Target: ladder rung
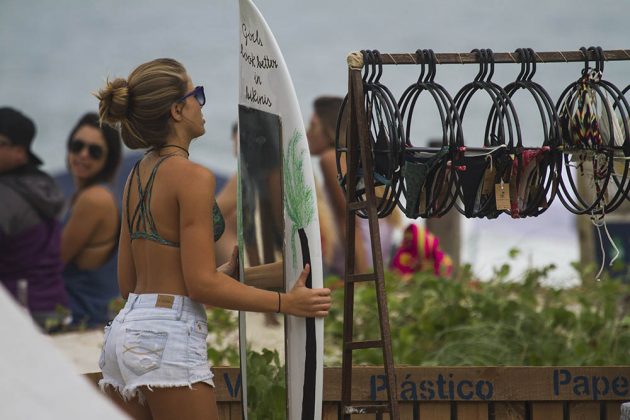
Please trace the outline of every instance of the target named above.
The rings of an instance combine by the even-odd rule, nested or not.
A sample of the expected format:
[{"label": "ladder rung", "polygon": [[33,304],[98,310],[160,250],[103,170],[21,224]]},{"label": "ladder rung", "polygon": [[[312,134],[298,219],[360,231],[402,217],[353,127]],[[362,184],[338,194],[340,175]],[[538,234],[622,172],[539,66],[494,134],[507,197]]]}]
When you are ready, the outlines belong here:
[{"label": "ladder rung", "polygon": [[367,209],[367,201],[359,201],[355,202],[352,202],[348,204],[348,208],[350,211],[354,211]]},{"label": "ladder rung", "polygon": [[372,281],[376,281],[377,279],[376,273],[366,273],[364,274],[358,274],[348,275],[347,277],[347,281],[352,283],[359,282]]},{"label": "ladder rung", "polygon": [[389,405],[385,404],[381,404],[377,405],[362,405],[344,406],[344,414],[360,414],[377,413],[381,413],[390,412]]},{"label": "ladder rung", "polygon": [[345,346],[347,350],[352,350],[363,349],[376,348],[383,347],[383,343],[382,340],[366,340],[368,341],[363,341],[347,342]]}]

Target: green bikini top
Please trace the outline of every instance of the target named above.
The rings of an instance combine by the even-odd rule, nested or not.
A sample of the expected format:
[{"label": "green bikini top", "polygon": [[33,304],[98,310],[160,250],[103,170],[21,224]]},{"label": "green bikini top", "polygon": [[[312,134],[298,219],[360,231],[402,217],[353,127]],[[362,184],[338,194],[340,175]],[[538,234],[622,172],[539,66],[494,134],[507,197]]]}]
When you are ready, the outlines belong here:
[{"label": "green bikini top", "polygon": [[[131,240],[138,239],[147,239],[158,243],[164,245],[175,247],[179,247],[180,243],[165,239],[159,235],[150,209],[151,195],[156,174],[159,167],[165,160],[176,155],[172,154],[163,157],[155,164],[144,188],[142,188],[139,170],[140,160],[135,164],[130,177],[130,188],[135,174],[138,186],[138,194],[139,200],[132,217],[130,217],[129,206],[129,194],[127,192],[126,207],[128,226]],[[225,223],[219,208],[215,201],[212,212],[214,235],[214,240],[217,241],[221,236],[225,229]]]}]

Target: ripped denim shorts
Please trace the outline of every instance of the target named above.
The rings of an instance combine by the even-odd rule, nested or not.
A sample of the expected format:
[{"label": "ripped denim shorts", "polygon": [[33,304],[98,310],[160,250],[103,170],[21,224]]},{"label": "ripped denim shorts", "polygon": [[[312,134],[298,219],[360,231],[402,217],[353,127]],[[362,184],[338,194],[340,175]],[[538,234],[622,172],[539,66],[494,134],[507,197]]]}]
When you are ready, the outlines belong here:
[{"label": "ripped denim shorts", "polygon": [[99,363],[104,378],[99,381],[99,387],[112,386],[127,400],[137,396],[142,403],[145,399],[139,387],[190,387],[193,383],[204,382],[214,387],[213,376],[207,358],[207,319],[204,306],[184,296],[157,294],[135,294],[131,293],[125,306],[111,323],[105,327],[103,347]]}]

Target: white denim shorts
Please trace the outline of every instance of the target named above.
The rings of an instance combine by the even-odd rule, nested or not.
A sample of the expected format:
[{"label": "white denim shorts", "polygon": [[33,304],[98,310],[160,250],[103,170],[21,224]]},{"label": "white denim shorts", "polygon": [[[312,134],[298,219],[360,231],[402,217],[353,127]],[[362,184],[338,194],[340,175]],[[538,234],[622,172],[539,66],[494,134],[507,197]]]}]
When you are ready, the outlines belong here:
[{"label": "white denim shorts", "polygon": [[184,296],[157,294],[135,294],[131,293],[125,306],[111,323],[105,327],[103,347],[99,363],[104,378],[98,382],[102,390],[106,386],[113,387],[127,400],[137,396],[142,403],[145,399],[139,387],[190,387],[193,383],[204,382],[214,387],[213,376],[207,358],[207,316],[203,306]]}]

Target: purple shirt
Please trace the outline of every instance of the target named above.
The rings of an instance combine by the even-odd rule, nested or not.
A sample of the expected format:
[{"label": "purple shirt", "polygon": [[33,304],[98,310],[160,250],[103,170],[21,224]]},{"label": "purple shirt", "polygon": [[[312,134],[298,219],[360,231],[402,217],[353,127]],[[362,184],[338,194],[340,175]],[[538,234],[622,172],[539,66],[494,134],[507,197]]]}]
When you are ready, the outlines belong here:
[{"label": "purple shirt", "polygon": [[54,311],[58,305],[68,307],[68,299],[61,274],[63,266],[60,256],[61,234],[62,228],[57,216],[63,202],[63,197],[50,177],[35,169],[31,168],[15,173],[0,175],[0,282],[17,298],[17,281],[24,278],[27,282],[27,296],[29,309],[33,312],[45,312]]}]

